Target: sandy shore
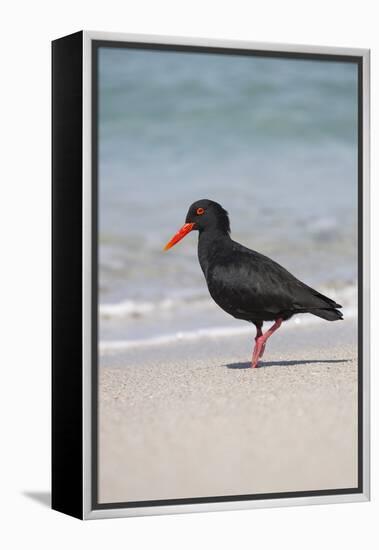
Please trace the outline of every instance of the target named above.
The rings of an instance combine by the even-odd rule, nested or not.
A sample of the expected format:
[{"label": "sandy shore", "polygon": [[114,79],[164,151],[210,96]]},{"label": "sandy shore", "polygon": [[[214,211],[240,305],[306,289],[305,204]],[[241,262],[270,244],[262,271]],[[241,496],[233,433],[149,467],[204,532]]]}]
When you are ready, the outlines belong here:
[{"label": "sandy shore", "polygon": [[207,339],[131,350],[103,356],[100,361],[99,446],[99,502],[129,501],[343,488],[354,487],[357,483],[357,388],[356,325],[352,320],[297,328],[283,327],[269,342],[262,366],[258,369],[250,369],[247,362],[251,354],[251,339],[245,336]]}]

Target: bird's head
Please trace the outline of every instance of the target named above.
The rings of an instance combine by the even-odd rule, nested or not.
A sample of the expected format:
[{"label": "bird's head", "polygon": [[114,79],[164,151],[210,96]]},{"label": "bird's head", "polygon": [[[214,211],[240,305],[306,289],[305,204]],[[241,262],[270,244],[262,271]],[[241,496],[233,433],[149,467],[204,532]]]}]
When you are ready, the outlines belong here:
[{"label": "bird's head", "polygon": [[168,250],[177,243],[192,230],[197,230],[200,232],[207,230],[215,230],[220,231],[226,234],[230,234],[230,224],[227,211],[218,203],[207,199],[203,199],[195,202],[191,205],[186,216],[185,223],[166,245],[163,250]]}]

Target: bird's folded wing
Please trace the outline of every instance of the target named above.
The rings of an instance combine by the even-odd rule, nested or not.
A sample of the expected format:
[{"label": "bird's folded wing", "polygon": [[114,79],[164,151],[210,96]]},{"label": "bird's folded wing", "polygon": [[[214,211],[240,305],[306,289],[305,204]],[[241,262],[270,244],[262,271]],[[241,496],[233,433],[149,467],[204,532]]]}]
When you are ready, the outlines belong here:
[{"label": "bird's folded wing", "polygon": [[270,312],[276,314],[285,311],[305,311],[315,308],[334,308],[340,306],[330,299],[304,284],[279,264],[259,253],[242,248],[235,251],[228,261],[215,265],[208,276],[208,286],[213,297],[218,303],[223,302],[225,306],[230,306],[246,311],[254,311],[258,310]]}]

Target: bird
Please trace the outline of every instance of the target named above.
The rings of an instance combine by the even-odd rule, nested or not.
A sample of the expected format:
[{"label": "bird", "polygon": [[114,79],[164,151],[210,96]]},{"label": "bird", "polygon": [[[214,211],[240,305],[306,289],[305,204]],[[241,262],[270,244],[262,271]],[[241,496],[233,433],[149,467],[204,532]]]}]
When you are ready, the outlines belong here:
[{"label": "bird", "polygon": [[[207,284],[210,295],[220,308],[237,319],[248,321],[255,325],[256,333],[251,362],[251,368],[257,368],[265,350],[268,339],[280,328],[283,323],[295,315],[309,313],[328,321],[334,321],[344,319],[340,310],[342,306],[301,281],[278,263],[257,251],[245,247],[232,239],[228,212],[217,202],[207,199],[202,199],[193,203],[189,208],[184,224],[165,246],[164,251],[169,250],[192,231],[198,231],[198,259]],[[266,332],[261,331],[265,321],[274,322]]]}]

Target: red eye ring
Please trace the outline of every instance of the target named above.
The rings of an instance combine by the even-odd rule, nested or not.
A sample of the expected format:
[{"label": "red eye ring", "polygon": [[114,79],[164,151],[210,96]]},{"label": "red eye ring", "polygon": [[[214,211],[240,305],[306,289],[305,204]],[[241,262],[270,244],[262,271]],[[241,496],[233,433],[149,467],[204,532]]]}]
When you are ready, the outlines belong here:
[{"label": "red eye ring", "polygon": [[196,214],[199,215],[203,215],[205,211],[204,208],[200,208],[202,207],[198,208],[197,207]]}]

